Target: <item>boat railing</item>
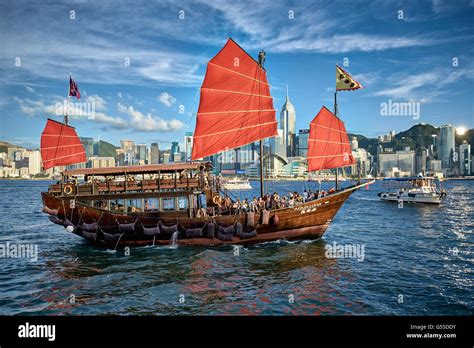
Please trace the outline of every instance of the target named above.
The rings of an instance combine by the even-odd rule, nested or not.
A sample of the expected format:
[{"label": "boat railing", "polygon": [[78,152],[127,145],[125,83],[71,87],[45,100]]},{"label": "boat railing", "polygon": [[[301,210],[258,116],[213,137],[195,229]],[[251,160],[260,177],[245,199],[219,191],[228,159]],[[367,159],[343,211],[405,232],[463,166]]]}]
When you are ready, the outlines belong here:
[{"label": "boat railing", "polygon": [[168,190],[203,190],[209,187],[205,180],[197,177],[191,178],[169,178],[143,180],[123,181],[116,181],[112,180],[92,183],[91,182],[83,183],[67,182],[54,184],[49,186],[48,192],[57,195],[75,195],[82,196],[91,195],[112,194],[132,192],[150,192]]}]

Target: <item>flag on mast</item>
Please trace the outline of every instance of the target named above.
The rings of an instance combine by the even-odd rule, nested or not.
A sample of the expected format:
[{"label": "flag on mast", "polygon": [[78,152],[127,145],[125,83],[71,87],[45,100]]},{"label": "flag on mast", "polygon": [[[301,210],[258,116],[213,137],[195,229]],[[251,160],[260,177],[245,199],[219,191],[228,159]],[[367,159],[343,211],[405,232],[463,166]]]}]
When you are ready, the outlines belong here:
[{"label": "flag on mast", "polygon": [[76,82],[72,79],[72,76],[70,76],[69,87],[69,96],[74,96],[78,99],[80,99],[81,95]]},{"label": "flag on mast", "polygon": [[336,65],[336,91],[340,91],[349,90],[349,91],[364,88],[361,84],[354,80],[354,78],[347,71],[340,67],[341,66]]}]

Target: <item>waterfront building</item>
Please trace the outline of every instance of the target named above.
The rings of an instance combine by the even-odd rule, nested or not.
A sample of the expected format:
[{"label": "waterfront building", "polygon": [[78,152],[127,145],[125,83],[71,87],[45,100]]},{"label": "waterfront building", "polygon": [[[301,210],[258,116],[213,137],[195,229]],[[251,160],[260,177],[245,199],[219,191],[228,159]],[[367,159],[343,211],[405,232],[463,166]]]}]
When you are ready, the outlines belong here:
[{"label": "waterfront building", "polygon": [[460,175],[465,176],[470,175],[471,173],[471,145],[469,144],[464,140],[462,144],[459,147],[459,161]]},{"label": "waterfront building", "polygon": [[159,164],[160,162],[160,152],[158,143],[152,143],[151,145],[150,152],[149,163],[152,164]]},{"label": "waterfront building", "polygon": [[104,157],[94,156],[89,159],[91,169],[92,168],[99,168],[110,167],[114,167],[116,163],[114,157]]},{"label": "waterfront building", "polygon": [[357,137],[352,137],[351,140],[351,150],[355,150],[358,149],[358,142]]},{"label": "waterfront building", "polygon": [[139,163],[141,162],[144,164],[146,163],[147,157],[146,159],[147,149],[146,144],[137,144],[136,147],[136,157]]},{"label": "waterfront building", "polygon": [[80,137],[80,140],[84,148],[86,155],[87,160],[93,156],[94,156],[94,139],[89,137]]},{"label": "waterfront building", "polygon": [[42,171],[41,160],[41,156],[40,151],[28,151],[26,155],[28,159],[28,169],[30,175],[34,175],[38,174]]},{"label": "waterfront building", "polygon": [[284,133],[283,129],[277,129],[278,135],[269,139],[269,144],[270,152],[281,157],[286,157],[286,147],[284,137]]},{"label": "waterfront building", "polygon": [[451,169],[453,164],[453,156],[455,149],[455,131],[454,127],[450,124],[439,127],[441,128],[437,139],[437,147],[438,159],[441,160],[443,170],[444,169]]},{"label": "waterfront building", "polygon": [[308,149],[308,145],[309,129],[300,129],[298,133],[298,140],[297,142],[298,144],[296,156],[307,158]]},{"label": "waterfront building", "polygon": [[179,142],[172,142],[171,148],[170,151],[171,154],[170,159],[173,163],[174,159],[174,154],[180,152],[179,146]]},{"label": "waterfront building", "polygon": [[356,162],[355,164],[349,167],[350,173],[350,174],[355,175],[359,175],[364,176],[368,174],[369,174],[371,166],[371,162],[369,153],[364,149],[362,148],[357,148],[352,150],[352,155]]},{"label": "waterfront building", "polygon": [[186,132],[185,135],[184,139],[185,155],[184,157],[186,162],[187,162],[191,161],[192,152],[193,140],[193,133],[191,132]]},{"label": "waterfront building", "polygon": [[435,173],[442,172],[442,165],[441,160],[430,159],[427,164],[427,168],[430,173]]},{"label": "waterfront building", "polygon": [[124,153],[129,152],[134,152],[134,141],[128,140],[120,140],[121,145],[121,149],[122,149]]},{"label": "waterfront building", "polygon": [[427,170],[427,165],[426,167],[428,155],[428,150],[424,149],[422,149],[419,154],[416,155],[416,168],[415,172],[418,174],[421,173],[425,173]]},{"label": "waterfront building", "polygon": [[378,174],[384,176],[388,177],[393,175],[393,171],[392,168],[396,168],[399,172],[403,172],[403,175],[408,172],[408,175],[414,175],[415,169],[415,151],[410,150],[406,150],[402,151],[390,152],[389,153],[385,152],[378,154]]}]

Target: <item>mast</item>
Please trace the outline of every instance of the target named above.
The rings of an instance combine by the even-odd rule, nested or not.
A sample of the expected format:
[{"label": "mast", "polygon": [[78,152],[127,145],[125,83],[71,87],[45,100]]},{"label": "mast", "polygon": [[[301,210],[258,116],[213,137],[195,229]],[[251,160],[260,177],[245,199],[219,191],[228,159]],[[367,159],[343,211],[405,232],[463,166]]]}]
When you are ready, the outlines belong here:
[{"label": "mast", "polygon": [[[337,88],[334,94],[334,115],[337,117],[338,112],[337,107]],[[335,180],[335,188],[337,192],[338,190],[338,167],[336,167]]]},{"label": "mast", "polygon": [[[67,107],[65,111],[64,116],[63,122],[65,125],[69,125],[68,111],[70,102],[70,83],[68,84],[67,101]],[[72,78],[72,74],[70,72],[70,79]]]},{"label": "mast", "polygon": [[260,168],[260,195],[263,200],[264,194],[264,176],[263,172],[264,168],[263,159],[263,140],[260,140],[259,145],[260,149],[259,150],[259,158],[260,164],[259,162]]}]

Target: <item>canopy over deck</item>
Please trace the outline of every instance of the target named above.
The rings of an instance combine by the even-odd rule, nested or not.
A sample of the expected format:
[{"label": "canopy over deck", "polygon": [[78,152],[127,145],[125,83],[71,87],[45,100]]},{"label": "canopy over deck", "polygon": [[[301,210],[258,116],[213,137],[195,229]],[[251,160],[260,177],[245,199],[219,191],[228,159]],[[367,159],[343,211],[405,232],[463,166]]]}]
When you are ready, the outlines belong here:
[{"label": "canopy over deck", "polygon": [[211,166],[210,162],[202,161],[196,162],[188,162],[168,164],[139,165],[135,166],[119,166],[115,167],[93,168],[88,168],[69,170],[64,171],[63,175],[69,176],[86,175],[114,175],[135,174],[160,173],[188,170],[197,170],[203,167],[208,170]]},{"label": "canopy over deck", "polygon": [[406,181],[425,180],[437,180],[439,179],[435,177],[417,176],[413,176],[411,177],[390,178],[384,178],[383,182],[384,181],[397,181],[401,182]]}]

